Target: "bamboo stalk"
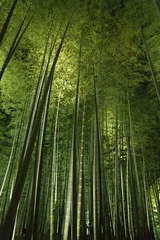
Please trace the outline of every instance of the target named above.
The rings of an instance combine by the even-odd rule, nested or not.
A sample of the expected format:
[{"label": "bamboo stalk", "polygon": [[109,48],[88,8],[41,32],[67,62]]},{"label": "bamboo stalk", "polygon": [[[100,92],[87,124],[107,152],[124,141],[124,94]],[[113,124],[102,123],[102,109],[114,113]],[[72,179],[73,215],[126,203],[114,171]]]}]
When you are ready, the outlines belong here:
[{"label": "bamboo stalk", "polygon": [[50,206],[50,240],[54,239],[53,238],[54,228],[54,209],[55,195],[54,197],[55,193],[54,189],[55,187],[55,173],[56,159],[57,155],[56,157],[56,152],[57,136],[58,119],[59,115],[60,101],[60,96],[59,94],[58,103],[57,101],[57,106],[55,122],[54,136],[53,143],[53,154],[51,168],[52,169],[51,172],[51,189]]},{"label": "bamboo stalk", "polygon": [[9,240],[12,230],[15,216],[18,205],[22,192],[26,177],[29,165],[30,159],[33,149],[37,133],[38,133],[39,128],[42,114],[46,100],[47,95],[49,87],[52,85],[54,73],[57,61],[61,51],[65,37],[69,27],[71,20],[71,18],[65,29],[60,43],[57,50],[51,69],[50,73],[46,82],[41,100],[38,108],[36,114],[36,116],[32,130],[29,140],[27,144],[27,147],[25,151],[25,156],[24,154],[23,159],[20,170],[19,170],[15,184],[15,185],[11,201],[4,223],[1,229],[1,238],[4,239]]},{"label": "bamboo stalk", "polygon": [[81,227],[82,221],[81,222],[82,217],[82,208],[85,206],[81,205],[85,203],[81,201],[83,200],[82,199],[84,194],[84,158],[84,132],[85,116],[85,102],[84,104],[83,112],[82,123],[81,140],[80,158],[79,174],[78,191],[78,203],[77,210],[78,208],[77,215],[77,240],[81,239],[80,238],[80,236],[82,225]]},{"label": "bamboo stalk", "polygon": [[13,14],[18,1],[19,0],[14,0],[9,12],[4,24],[3,25],[2,29],[0,33],[0,46],[1,46],[3,39],[8,28],[8,26],[12,17]]},{"label": "bamboo stalk", "polygon": [[1,80],[6,69],[11,59],[19,44],[22,38],[27,30],[27,29],[29,26],[32,20],[32,18],[30,19],[24,28],[22,32],[23,33],[20,33],[25,22],[27,16],[25,16],[17,32],[17,34],[16,34],[11,46],[6,58],[0,71],[0,80]]}]

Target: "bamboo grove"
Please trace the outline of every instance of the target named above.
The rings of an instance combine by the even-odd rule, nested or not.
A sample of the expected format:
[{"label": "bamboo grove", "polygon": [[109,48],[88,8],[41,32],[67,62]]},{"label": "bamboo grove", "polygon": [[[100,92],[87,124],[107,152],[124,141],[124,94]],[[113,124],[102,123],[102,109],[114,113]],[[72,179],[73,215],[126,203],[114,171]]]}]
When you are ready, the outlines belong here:
[{"label": "bamboo grove", "polygon": [[51,240],[55,239],[72,240],[86,239],[123,240],[143,240],[160,239],[160,163],[160,133],[160,79],[160,6],[158,0],[108,0],[58,1],[24,0],[1,0],[0,5],[0,167],[0,239],[5,240],[15,239],[40,240]]}]

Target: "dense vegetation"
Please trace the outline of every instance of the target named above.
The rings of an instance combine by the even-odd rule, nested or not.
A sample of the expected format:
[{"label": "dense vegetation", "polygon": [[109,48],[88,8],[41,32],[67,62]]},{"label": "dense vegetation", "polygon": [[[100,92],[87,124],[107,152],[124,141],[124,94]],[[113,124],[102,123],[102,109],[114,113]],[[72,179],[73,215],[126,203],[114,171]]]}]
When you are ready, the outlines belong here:
[{"label": "dense vegetation", "polygon": [[82,239],[115,239],[119,240],[128,239],[147,240],[160,238],[160,163],[159,159],[160,153],[160,43],[160,5],[158,0],[98,0],[68,1],[58,0],[0,0],[0,7],[0,156],[0,239],[4,240],[15,239],[51,239],[75,240]]}]

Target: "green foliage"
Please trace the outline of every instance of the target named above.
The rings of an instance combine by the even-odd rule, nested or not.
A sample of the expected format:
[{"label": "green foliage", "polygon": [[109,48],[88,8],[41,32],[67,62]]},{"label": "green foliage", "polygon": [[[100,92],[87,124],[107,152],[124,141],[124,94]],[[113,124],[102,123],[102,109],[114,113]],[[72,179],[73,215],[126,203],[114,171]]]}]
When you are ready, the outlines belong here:
[{"label": "green foliage", "polygon": [[[13,136],[22,119],[22,126],[15,159],[17,166],[22,150],[23,137],[25,132],[27,119],[30,113],[31,105],[40,73],[44,49],[48,38],[49,43],[42,70],[44,71],[50,52],[51,46],[56,39],[46,75],[47,79],[67,22],[71,15],[75,12],[58,59],[54,74],[47,119],[43,155],[43,171],[41,205],[46,195],[46,179],[50,178],[53,149],[53,140],[57,102],[60,98],[60,106],[56,137],[56,159],[55,164],[58,170],[58,199],[63,199],[62,194],[66,195],[67,183],[71,153],[73,124],[73,115],[75,103],[75,93],[78,74],[81,83],[79,91],[79,106],[77,102],[77,135],[76,142],[78,146],[76,152],[78,160],[80,153],[80,137],[82,121],[82,111],[84,99],[86,99],[85,128],[84,135],[84,157],[86,189],[84,194],[89,195],[91,184],[90,174],[93,157],[93,143],[94,133],[92,124],[97,116],[97,122],[100,121],[99,131],[103,145],[104,174],[107,180],[111,204],[114,204],[114,191],[116,187],[114,181],[115,168],[114,163],[116,155],[116,168],[117,180],[120,187],[120,164],[122,164],[125,190],[127,195],[127,161],[130,153],[132,161],[136,157],[139,176],[142,177],[142,167],[143,163],[142,148],[145,153],[147,185],[151,183],[154,176],[159,177],[159,173],[156,168],[160,153],[159,143],[160,139],[159,129],[160,109],[153,83],[140,32],[140,26],[144,25],[144,32],[159,85],[160,73],[160,25],[155,7],[152,1],[124,1],[124,7],[119,0],[109,1],[59,1],[25,0],[18,2],[0,49],[0,68],[2,67],[18,28],[25,14],[28,20],[33,16],[32,22],[23,37],[6,69],[0,84],[0,140],[2,163],[5,170],[10,152]],[[126,137],[130,138],[128,114],[127,91],[129,95],[131,113],[135,153],[129,151]],[[12,1],[0,1],[0,30],[9,11]],[[27,184],[30,179],[35,157],[38,149],[34,149],[27,177]],[[96,81],[97,91],[97,110],[94,101],[94,80]],[[120,204],[120,215],[122,210],[122,203],[117,189],[117,200]],[[64,206],[60,201],[54,205],[60,207],[55,211],[61,211]],[[118,112],[118,121],[115,125],[116,105]],[[119,150],[115,150],[115,141],[116,131],[118,139],[116,145]],[[80,40],[81,42],[81,58],[78,57]],[[130,198],[134,195],[131,189]],[[130,179],[132,173],[128,173]],[[77,167],[80,165],[77,160]],[[89,197],[84,201],[88,202]],[[21,203],[24,204],[24,198]],[[131,181],[129,186],[131,188]]]}]

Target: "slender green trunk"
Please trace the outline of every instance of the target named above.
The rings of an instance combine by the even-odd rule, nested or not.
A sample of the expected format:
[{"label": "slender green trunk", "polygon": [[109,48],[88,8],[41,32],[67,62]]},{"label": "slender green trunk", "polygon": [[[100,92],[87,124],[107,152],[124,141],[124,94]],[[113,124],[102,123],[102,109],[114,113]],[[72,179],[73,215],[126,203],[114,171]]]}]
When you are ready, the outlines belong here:
[{"label": "slender green trunk", "polygon": [[6,69],[11,59],[19,44],[26,31],[30,24],[32,19],[30,19],[26,25],[23,31],[21,32],[23,33],[20,33],[25,22],[27,16],[25,16],[21,24],[13,41],[9,51],[5,60],[1,69],[0,74],[0,80],[1,80]]},{"label": "slender green trunk", "polygon": [[54,144],[53,147],[53,153],[51,171],[51,189],[50,206],[50,240],[54,239],[53,238],[54,228],[54,211],[55,205],[54,207],[55,198],[54,193],[55,193],[54,189],[55,191],[55,175],[56,159],[56,152],[57,136],[58,119],[59,114],[60,98],[61,97],[59,97],[57,105],[56,117],[55,122],[54,136],[53,143]]},{"label": "slender green trunk", "polygon": [[94,77],[94,92],[95,102],[96,120],[96,127],[97,135],[96,133],[97,139],[97,145],[98,169],[99,187],[99,221],[99,230],[98,235],[99,233],[99,238],[101,238],[101,233],[105,232],[104,231],[104,214],[103,209],[104,205],[103,198],[103,191],[102,193],[103,185],[102,168],[102,154],[101,137],[100,126],[99,119],[99,115],[98,106],[99,108],[98,101],[98,96],[97,91],[96,80]]},{"label": "slender green trunk", "polygon": [[63,231],[63,240],[64,240],[68,239],[70,224],[71,226],[71,212],[72,196],[72,180],[73,178],[72,173],[73,165],[73,161],[71,161],[69,172],[69,176],[67,190],[67,196],[65,210],[64,228]]},{"label": "slender green trunk", "polygon": [[89,184],[88,191],[88,203],[89,219],[89,232],[92,236],[93,232],[93,167],[94,151],[94,136],[93,125],[91,122],[90,131],[90,142],[89,147],[90,151],[89,152],[88,169],[89,182],[88,186]]},{"label": "slender green trunk", "polygon": [[76,92],[75,104],[74,115],[73,131],[72,148],[72,159],[73,163],[72,174],[73,179],[72,180],[72,219],[71,238],[72,240],[76,240],[77,238],[77,161],[78,139],[77,134],[78,136],[78,120],[79,102],[80,83],[81,64],[81,60],[82,42],[82,35],[81,35],[79,52],[78,67],[77,85]]},{"label": "slender green trunk", "polygon": [[133,167],[134,165],[135,180],[137,191],[137,197],[138,205],[140,208],[141,197],[140,184],[138,172],[136,157],[135,146],[133,130],[132,121],[131,113],[130,104],[129,97],[129,93],[127,94],[128,108],[129,124],[130,130],[131,144],[132,148],[133,160],[134,164]]},{"label": "slender green trunk", "polygon": [[35,202],[34,218],[33,233],[33,240],[36,240],[38,236],[38,226],[39,222],[40,204],[41,191],[42,175],[42,170],[44,158],[44,148],[45,140],[46,128],[48,113],[50,97],[50,91],[49,91],[47,96],[46,107],[45,105],[43,120],[41,126],[40,136],[38,146],[38,152],[37,156],[38,160],[36,178],[36,182],[37,186]]},{"label": "slender green trunk", "polygon": [[81,204],[85,204],[84,203],[82,200],[84,193],[84,161],[84,130],[85,114],[85,102],[84,104],[83,115],[82,124],[81,141],[80,159],[79,168],[79,173],[78,196],[78,203],[77,210],[78,208],[77,217],[77,240],[81,239],[80,238],[80,236],[82,225],[81,226],[82,222],[81,220],[82,218],[82,209],[85,207]]},{"label": "slender green trunk", "polygon": [[12,145],[11,153],[10,154],[8,165],[6,171],[2,184],[0,191],[0,198],[1,196],[6,182],[7,176],[9,172],[9,170],[11,167],[11,162],[13,159],[14,150],[16,141],[17,133],[15,133]]},{"label": "slender green trunk", "polygon": [[40,125],[42,114],[45,104],[48,91],[49,87],[51,87],[53,80],[55,68],[63,45],[64,40],[70,24],[71,20],[71,18],[67,25],[56,53],[51,69],[50,73],[44,87],[43,94],[37,110],[35,119],[34,123],[30,137],[27,143],[27,147],[25,151],[25,155],[23,157],[22,163],[16,179],[15,185],[10,205],[3,225],[1,229],[1,238],[7,240],[9,240],[10,236],[12,232],[16,212],[18,205],[22,192],[26,177],[32,153],[38,130]]},{"label": "slender green trunk", "polygon": [[120,163],[120,178],[121,190],[121,194],[122,210],[122,215],[123,223],[124,233],[124,237],[127,238],[127,231],[126,218],[126,214],[125,210],[126,210],[125,206],[125,202],[124,187],[124,183],[123,174],[123,170],[122,163]]},{"label": "slender green trunk", "polygon": [[150,225],[149,212],[149,208],[147,194],[146,180],[146,176],[145,171],[146,173],[145,160],[144,155],[144,151],[142,148],[143,160],[143,183],[144,191],[145,205],[146,212],[147,222],[148,229],[150,232]]},{"label": "slender green trunk", "polygon": [[13,14],[18,1],[19,0],[14,0],[14,1],[9,12],[5,22],[0,33],[0,46],[2,42],[5,34],[8,28],[8,26],[12,17]]},{"label": "slender green trunk", "polygon": [[97,138],[96,134],[97,134],[96,130],[96,126],[95,124],[94,137],[94,147],[93,164],[93,238],[94,240],[98,240],[98,219],[97,202]]},{"label": "slender green trunk", "polygon": [[[116,239],[117,240],[119,240],[119,225],[118,227],[119,219],[119,204],[118,199],[119,201],[118,196],[119,183],[118,179],[119,181],[119,176],[118,172],[119,168],[118,159],[118,107],[116,104],[116,125],[115,129],[116,127],[115,140],[115,177],[114,181],[115,185],[114,202],[114,228]],[[117,103],[118,105],[118,102]]]},{"label": "slender green trunk", "polygon": [[[135,232],[135,231],[137,224],[139,225],[138,211],[137,213],[136,209],[138,209],[136,196],[135,191],[135,189],[133,179],[132,166],[131,151],[130,140],[129,129],[125,129],[126,130],[126,134],[127,152],[127,164],[126,175],[127,195],[127,210],[128,222],[129,234],[133,236],[134,236]],[[136,223],[135,221],[135,217],[137,221]],[[136,217],[133,216],[135,215]],[[129,126],[127,127],[129,128]]]}]

